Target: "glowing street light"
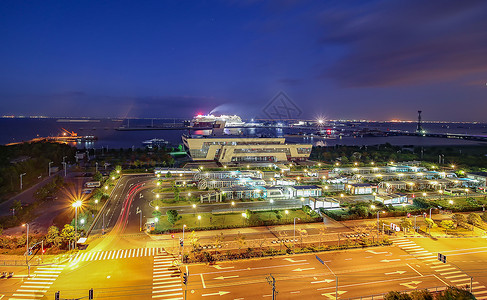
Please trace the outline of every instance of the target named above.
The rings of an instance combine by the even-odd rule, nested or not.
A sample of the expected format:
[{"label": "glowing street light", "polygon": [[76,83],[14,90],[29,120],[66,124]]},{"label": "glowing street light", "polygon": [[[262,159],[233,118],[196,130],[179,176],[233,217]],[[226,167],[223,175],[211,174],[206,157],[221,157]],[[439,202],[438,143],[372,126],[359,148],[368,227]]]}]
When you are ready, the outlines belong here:
[{"label": "glowing street light", "polygon": [[105,190],[108,190],[108,186],[105,186]]},{"label": "glowing street light", "polygon": [[157,206],[154,208],[158,211],[159,210],[159,206]]},{"label": "glowing street light", "polygon": [[26,227],[26,261],[28,268],[28,277],[30,277],[30,269],[28,257],[29,253],[29,225],[30,224],[26,223],[21,225],[24,227]]},{"label": "glowing street light", "polygon": [[[77,221],[78,212],[78,208],[82,206],[82,201],[80,200],[78,200],[72,203],[72,207],[76,208],[75,209],[75,240],[77,236],[78,219]],[[77,244],[75,241],[75,249]]]},{"label": "glowing street light", "polygon": [[[196,214],[196,208],[197,208],[196,204],[193,204],[192,206],[194,210],[194,214]],[[200,219],[200,216],[197,217]]]}]

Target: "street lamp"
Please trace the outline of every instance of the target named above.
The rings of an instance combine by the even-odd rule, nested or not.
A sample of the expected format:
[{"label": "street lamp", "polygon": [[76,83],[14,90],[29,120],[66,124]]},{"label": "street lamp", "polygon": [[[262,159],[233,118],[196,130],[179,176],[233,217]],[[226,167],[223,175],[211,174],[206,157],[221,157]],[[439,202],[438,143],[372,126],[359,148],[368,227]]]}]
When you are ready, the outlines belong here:
[{"label": "street lamp", "polygon": [[449,200],[449,204],[453,205],[452,204],[454,203],[453,200]]},{"label": "street lamp", "polygon": [[158,211],[159,210],[159,206],[157,206],[154,208]]},{"label": "street lamp", "polygon": [[94,201],[96,206],[96,210],[98,205],[99,200],[98,199],[94,199],[96,200]]},{"label": "street lamp", "polygon": [[28,257],[29,253],[29,224],[27,223],[22,224],[23,227],[26,227],[26,263],[28,267],[28,277],[30,277],[30,269]]},{"label": "street lamp", "polygon": [[467,188],[465,188],[466,200],[468,199],[468,195],[469,189]]},{"label": "street lamp", "polygon": [[183,224],[183,232],[182,239],[181,254],[181,260],[184,264],[184,246],[185,232],[186,224]]},{"label": "street lamp", "polygon": [[22,178],[25,174],[26,176],[26,173],[22,173],[21,175],[20,173],[20,189],[22,192],[23,184],[22,185],[23,181],[22,183]]},{"label": "street lamp", "polygon": [[105,190],[108,190],[108,186],[105,186]]},{"label": "street lamp", "polygon": [[243,218],[243,222],[245,223],[245,221],[247,218],[247,214],[244,212],[241,214]]},{"label": "street lamp", "polygon": [[49,178],[51,175],[51,164],[54,162],[50,161],[52,162],[49,162],[48,170]]},{"label": "street lamp", "polygon": [[441,198],[444,191],[443,190],[439,190],[438,192],[440,195],[440,200],[441,202]]},{"label": "street lamp", "polygon": [[198,214],[197,218],[199,222],[199,226],[201,226],[201,216],[199,215]]},{"label": "street lamp", "polygon": [[295,235],[296,219],[300,220],[300,218],[296,217],[294,217],[293,222],[294,223],[293,230],[293,254],[295,250],[295,242],[296,240]]},{"label": "street lamp", "polygon": [[[82,203],[82,201],[80,200],[78,200],[74,202],[73,201],[72,205],[75,209],[75,240],[77,236],[77,228],[78,223],[77,219],[78,213],[78,208],[81,207]],[[75,249],[76,247],[76,242],[75,244]]]},{"label": "street lamp", "polygon": [[[197,208],[196,204],[193,204],[192,206],[194,210],[194,215],[195,215],[197,210],[195,209]],[[199,215],[198,217],[200,217]]]},{"label": "street lamp", "polygon": [[270,199],[271,209],[272,211],[273,201],[274,203],[273,199]]}]

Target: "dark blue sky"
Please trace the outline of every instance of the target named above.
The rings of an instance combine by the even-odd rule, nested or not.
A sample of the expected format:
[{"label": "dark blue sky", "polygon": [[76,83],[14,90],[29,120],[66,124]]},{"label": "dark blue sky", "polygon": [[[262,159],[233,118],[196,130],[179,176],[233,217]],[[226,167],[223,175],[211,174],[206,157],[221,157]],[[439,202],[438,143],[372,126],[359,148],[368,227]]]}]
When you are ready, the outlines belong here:
[{"label": "dark blue sky", "polygon": [[461,1],[434,0],[374,1],[60,1],[0,1],[0,114],[64,116],[161,117],[190,117],[198,112],[207,113],[218,106],[220,112],[241,114],[246,117],[263,116],[263,107],[280,91],[285,92],[300,109],[302,118],[413,119],[420,108],[426,120],[487,121],[487,2],[483,0]]}]

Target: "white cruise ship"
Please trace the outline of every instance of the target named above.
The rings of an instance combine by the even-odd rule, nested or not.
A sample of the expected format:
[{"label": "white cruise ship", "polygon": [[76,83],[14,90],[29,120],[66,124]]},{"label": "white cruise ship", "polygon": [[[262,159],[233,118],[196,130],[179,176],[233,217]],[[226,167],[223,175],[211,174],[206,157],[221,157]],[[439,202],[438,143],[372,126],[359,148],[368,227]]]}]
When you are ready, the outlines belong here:
[{"label": "white cruise ship", "polygon": [[237,127],[241,126],[241,127],[245,126],[245,122],[242,121],[241,117],[240,117],[236,115],[224,115],[216,116],[209,114],[211,115],[198,115],[193,118],[191,122],[192,126],[195,127],[210,127],[217,122],[225,122],[225,127]]}]

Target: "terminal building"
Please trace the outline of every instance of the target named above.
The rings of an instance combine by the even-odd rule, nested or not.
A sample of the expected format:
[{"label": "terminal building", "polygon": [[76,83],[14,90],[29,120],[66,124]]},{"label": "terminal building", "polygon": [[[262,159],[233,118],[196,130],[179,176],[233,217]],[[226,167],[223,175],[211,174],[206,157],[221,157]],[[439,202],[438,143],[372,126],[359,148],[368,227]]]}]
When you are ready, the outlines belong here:
[{"label": "terminal building", "polygon": [[312,144],[287,144],[284,138],[269,138],[249,137],[227,136],[215,137],[217,136],[196,136],[182,135],[183,143],[194,161],[216,161],[220,163],[268,163],[294,161],[302,161],[308,159],[312,148]]}]

